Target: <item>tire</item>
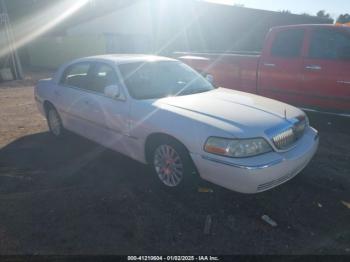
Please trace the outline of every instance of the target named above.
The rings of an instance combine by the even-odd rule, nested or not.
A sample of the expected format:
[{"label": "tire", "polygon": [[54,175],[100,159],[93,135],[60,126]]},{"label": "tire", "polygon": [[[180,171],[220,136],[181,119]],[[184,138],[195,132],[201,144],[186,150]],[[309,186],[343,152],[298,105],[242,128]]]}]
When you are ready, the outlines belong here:
[{"label": "tire", "polygon": [[182,144],[178,142],[174,139],[165,137],[154,143],[150,146],[149,155],[149,164],[153,172],[159,183],[169,189],[181,188],[192,185],[194,176],[193,173],[195,169],[189,154],[186,148]]},{"label": "tire", "polygon": [[63,137],[65,132],[64,128],[62,124],[62,121],[56,109],[51,105],[49,105],[46,111],[47,122],[49,127],[50,132],[54,137],[59,138]]}]

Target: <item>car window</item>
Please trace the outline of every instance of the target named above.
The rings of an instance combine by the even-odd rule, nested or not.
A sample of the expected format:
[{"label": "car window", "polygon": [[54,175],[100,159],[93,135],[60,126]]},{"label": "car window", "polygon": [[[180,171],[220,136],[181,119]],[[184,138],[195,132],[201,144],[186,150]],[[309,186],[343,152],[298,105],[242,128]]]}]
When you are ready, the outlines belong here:
[{"label": "car window", "polygon": [[337,59],[341,60],[346,59],[350,59],[350,36],[346,35],[347,34],[341,32],[337,32],[333,30],[320,29],[313,32],[309,49],[309,57],[316,59]]},{"label": "car window", "polygon": [[91,64],[89,63],[80,63],[69,66],[64,73],[60,83],[67,86],[72,86],[85,89],[88,89],[89,87],[88,75],[91,68]]},{"label": "car window", "polygon": [[178,62],[171,62],[164,61],[160,62],[130,63],[118,65],[124,80],[125,85],[128,89],[131,96],[136,99],[150,99],[161,98],[171,96],[176,96],[193,94],[197,93],[206,92],[214,89],[214,87],[200,74],[185,64]]},{"label": "car window", "polygon": [[304,34],[304,30],[302,29],[294,29],[292,30],[291,29],[277,33],[276,37],[272,45],[271,54],[272,56],[277,57],[288,57],[286,58],[298,57],[301,55],[302,45],[303,47]]},{"label": "car window", "polygon": [[91,82],[90,89],[93,91],[97,92],[104,93],[105,86],[106,87],[112,85],[116,85],[118,84],[118,80],[117,75],[114,69],[110,66],[105,64],[99,63],[97,63],[93,74],[91,78]]}]

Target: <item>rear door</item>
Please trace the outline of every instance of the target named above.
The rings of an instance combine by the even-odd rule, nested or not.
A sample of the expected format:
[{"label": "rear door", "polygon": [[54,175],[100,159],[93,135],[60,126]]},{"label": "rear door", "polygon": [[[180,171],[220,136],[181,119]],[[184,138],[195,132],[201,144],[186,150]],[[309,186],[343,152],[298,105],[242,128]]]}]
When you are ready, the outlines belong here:
[{"label": "rear door", "polygon": [[261,58],[258,79],[258,94],[293,104],[298,104],[299,98],[302,92],[302,72],[301,68],[303,62],[302,58],[304,43],[305,29],[296,28],[294,29],[289,29],[277,30],[274,34],[266,43],[266,47]]},{"label": "rear door", "polygon": [[78,62],[70,66],[64,71],[58,87],[54,92],[55,100],[58,101],[57,107],[63,120],[63,125],[68,129],[83,136],[87,136],[91,127],[86,118],[86,113],[89,108],[88,99],[88,91],[90,88],[90,76],[93,69],[93,64],[89,62]]},{"label": "rear door", "polygon": [[300,102],[307,107],[329,111],[335,111],[341,113],[350,113],[350,35],[338,28],[334,27],[330,28],[316,28],[310,31],[308,38],[308,51],[303,63],[303,87],[304,97]]}]

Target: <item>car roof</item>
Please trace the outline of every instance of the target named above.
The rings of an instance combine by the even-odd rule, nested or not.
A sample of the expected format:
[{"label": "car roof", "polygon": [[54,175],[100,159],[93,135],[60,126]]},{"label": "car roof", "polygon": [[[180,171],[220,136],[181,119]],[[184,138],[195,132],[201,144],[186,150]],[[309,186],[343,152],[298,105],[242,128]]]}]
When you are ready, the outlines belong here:
[{"label": "car roof", "polygon": [[75,60],[73,63],[79,62],[90,61],[111,62],[118,64],[122,64],[140,62],[150,62],[171,61],[178,61],[178,60],[166,57],[153,55],[139,54],[110,54],[106,55],[101,55],[88,57]]}]

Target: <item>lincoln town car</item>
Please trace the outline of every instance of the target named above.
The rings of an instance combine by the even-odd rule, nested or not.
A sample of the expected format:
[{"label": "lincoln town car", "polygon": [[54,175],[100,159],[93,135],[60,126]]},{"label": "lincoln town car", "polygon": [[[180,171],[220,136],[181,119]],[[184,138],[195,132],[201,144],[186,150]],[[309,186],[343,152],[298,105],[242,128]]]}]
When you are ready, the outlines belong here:
[{"label": "lincoln town car", "polygon": [[310,126],[308,118],[302,110],[284,103],[252,94],[214,86],[210,78],[206,78],[186,64],[174,59],[149,55],[106,55],[79,59],[63,65],[51,79],[40,80],[35,89],[35,97],[39,110],[47,119],[49,128],[53,136],[60,138],[68,131],[72,132],[150,166],[153,174],[160,184],[172,188],[177,188],[192,181],[191,177],[196,175],[203,179],[228,189],[242,193],[259,193],[273,188],[293,178],[305,168],[317,151],[319,140],[318,132]]}]

